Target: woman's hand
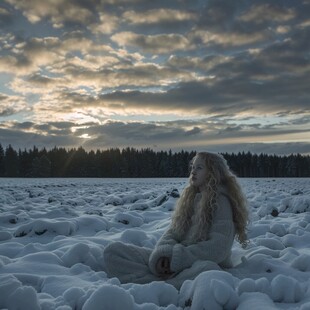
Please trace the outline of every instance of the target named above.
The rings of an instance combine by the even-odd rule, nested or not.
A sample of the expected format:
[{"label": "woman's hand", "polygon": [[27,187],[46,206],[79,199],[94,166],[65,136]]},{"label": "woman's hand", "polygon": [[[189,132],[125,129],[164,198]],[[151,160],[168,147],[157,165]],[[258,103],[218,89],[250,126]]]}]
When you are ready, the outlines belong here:
[{"label": "woman's hand", "polygon": [[170,269],[170,261],[168,257],[160,257],[157,262],[156,265],[156,270],[160,277],[165,278],[169,278],[172,273],[172,271]]}]

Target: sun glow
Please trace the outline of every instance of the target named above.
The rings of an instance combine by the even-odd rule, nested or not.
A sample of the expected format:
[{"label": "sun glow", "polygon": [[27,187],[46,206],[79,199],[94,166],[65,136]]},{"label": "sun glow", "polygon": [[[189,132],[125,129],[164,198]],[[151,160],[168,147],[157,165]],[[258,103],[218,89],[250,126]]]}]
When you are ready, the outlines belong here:
[{"label": "sun glow", "polygon": [[80,125],[91,122],[94,123],[98,123],[99,121],[99,120],[91,115],[88,114],[81,110],[82,111],[77,111],[69,113],[66,114],[62,117],[64,121],[71,122],[76,123],[74,124]]},{"label": "sun glow", "polygon": [[84,139],[91,139],[91,136],[90,136],[86,133],[87,134],[83,134],[77,137]]}]

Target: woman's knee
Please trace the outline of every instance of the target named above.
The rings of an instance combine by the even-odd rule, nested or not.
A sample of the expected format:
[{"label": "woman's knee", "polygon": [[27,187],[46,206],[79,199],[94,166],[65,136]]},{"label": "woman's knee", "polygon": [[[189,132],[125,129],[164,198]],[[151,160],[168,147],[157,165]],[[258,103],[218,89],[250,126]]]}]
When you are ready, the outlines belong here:
[{"label": "woman's knee", "polygon": [[117,254],[116,253],[120,251],[123,247],[124,249],[124,244],[121,242],[117,241],[109,244],[105,247],[103,254],[105,260],[110,258]]},{"label": "woman's knee", "polygon": [[104,250],[104,252],[114,251],[114,250],[119,248],[123,246],[124,244],[122,242],[118,241],[114,242],[112,242],[107,245]]}]

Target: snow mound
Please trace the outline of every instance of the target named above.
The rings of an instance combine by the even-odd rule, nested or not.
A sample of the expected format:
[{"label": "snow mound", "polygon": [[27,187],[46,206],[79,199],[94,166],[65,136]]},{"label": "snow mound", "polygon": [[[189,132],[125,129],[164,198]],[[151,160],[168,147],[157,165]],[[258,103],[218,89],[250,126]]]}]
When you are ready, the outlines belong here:
[{"label": "snow mound", "polygon": [[12,238],[12,234],[10,232],[6,231],[0,231],[0,242],[3,241],[4,241],[8,240]]},{"label": "snow mound", "polygon": [[260,278],[256,280],[248,278],[241,280],[238,287],[238,291],[239,295],[242,295],[244,293],[259,292],[265,294],[269,296],[270,295],[271,297],[271,285],[268,279],[266,278]]},{"label": "snow mound", "polygon": [[115,221],[122,224],[127,225],[130,227],[137,227],[141,226],[144,222],[144,220],[142,216],[137,213],[133,211],[132,212],[120,213],[116,214],[116,215],[114,218]]},{"label": "snow mound", "polygon": [[63,235],[68,236],[70,235],[77,230],[77,228],[75,224],[71,221],[63,220],[34,220],[27,224],[22,225],[15,231],[14,236],[17,237],[22,237],[27,235],[29,236],[38,235],[42,235],[46,233],[47,232],[53,233],[59,235]]},{"label": "snow mound", "polygon": [[295,279],[291,277],[282,275],[278,275],[272,280],[271,285],[272,297],[274,301],[278,302],[293,303],[299,302],[304,296],[304,292],[302,287],[300,283]]},{"label": "snow mound", "polygon": [[239,297],[236,291],[233,276],[227,272],[221,271],[206,271],[201,274],[193,281],[188,280],[181,286],[179,305],[182,307],[189,307],[193,310],[208,309],[212,310],[223,309],[235,309],[239,301]]},{"label": "snow mound", "polygon": [[112,286],[108,285],[103,285],[93,292],[93,293],[83,306],[81,310],[96,310],[101,309],[110,310],[123,309],[124,305],[126,305],[126,310],[134,310],[134,301],[132,297],[129,292],[120,287],[113,285]]},{"label": "snow mound", "polygon": [[310,198],[307,196],[304,197],[300,196],[293,196],[295,197],[290,197],[286,198],[281,201],[280,210],[282,212],[297,213],[295,214],[309,212],[310,210]]},{"label": "snow mound", "polygon": [[108,196],[107,196],[104,202],[107,205],[111,205],[116,206],[123,205],[124,203],[123,199],[122,198],[115,195],[110,195]]},{"label": "snow mound", "polygon": [[255,309],[260,310],[274,310],[278,309],[273,302],[267,295],[258,292],[255,292],[251,293],[243,293],[240,297],[240,303],[237,309],[240,310],[247,310],[251,309],[251,310]]},{"label": "snow mound", "polygon": [[154,282],[144,285],[140,285],[136,284],[132,285],[128,291],[132,295],[134,299],[136,304],[144,304],[148,303],[157,305],[158,306],[166,307],[171,304],[177,304],[178,298],[178,291],[172,286],[168,284],[164,284],[159,282]]},{"label": "snow mound", "polygon": [[116,278],[107,278],[103,256],[104,248],[112,242],[122,242],[152,249],[170,224],[172,211],[181,191],[187,183],[186,179],[32,179],[1,179],[0,180],[0,309],[63,310],[78,309],[189,310],[216,309],[239,310],[310,309],[310,254],[309,250],[310,230],[310,179],[239,179],[249,202],[251,218],[248,235],[250,243],[245,250],[235,241],[232,250],[232,268],[201,273],[196,279],[185,281],[179,290],[163,281],[154,282],[142,285],[133,283],[123,284]]},{"label": "snow mound", "polygon": [[291,266],[303,272],[306,272],[310,271],[310,255],[306,254],[301,254],[301,255],[296,257],[292,262]]},{"label": "snow mound", "polygon": [[101,262],[103,254],[101,253],[103,252],[98,249],[93,247],[89,247],[89,245],[82,243],[78,243],[73,246],[68,250],[65,252],[61,258],[65,266],[70,267],[71,267],[76,264],[81,263],[87,266],[91,267],[91,269],[96,270],[100,270],[102,267]]},{"label": "snow mound", "polygon": [[34,288],[29,286],[22,286],[21,282],[12,275],[0,275],[0,308],[3,309],[13,309],[11,310],[28,309],[38,310],[40,309],[38,300],[36,292]]},{"label": "snow mound", "polygon": [[135,229],[129,229],[123,232],[122,232],[120,240],[125,243],[128,243],[133,244],[138,246],[147,247],[153,247],[156,241],[155,242],[154,238],[150,238],[144,231]]}]

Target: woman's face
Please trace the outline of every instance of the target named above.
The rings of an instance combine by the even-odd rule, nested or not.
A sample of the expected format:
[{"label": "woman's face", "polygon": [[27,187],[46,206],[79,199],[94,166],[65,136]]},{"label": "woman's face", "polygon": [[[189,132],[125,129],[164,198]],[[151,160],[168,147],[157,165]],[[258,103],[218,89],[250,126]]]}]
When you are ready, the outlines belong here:
[{"label": "woman's face", "polygon": [[195,157],[191,167],[190,180],[190,184],[196,187],[201,191],[206,181],[207,168],[206,167],[205,160],[199,156],[197,157]]}]

